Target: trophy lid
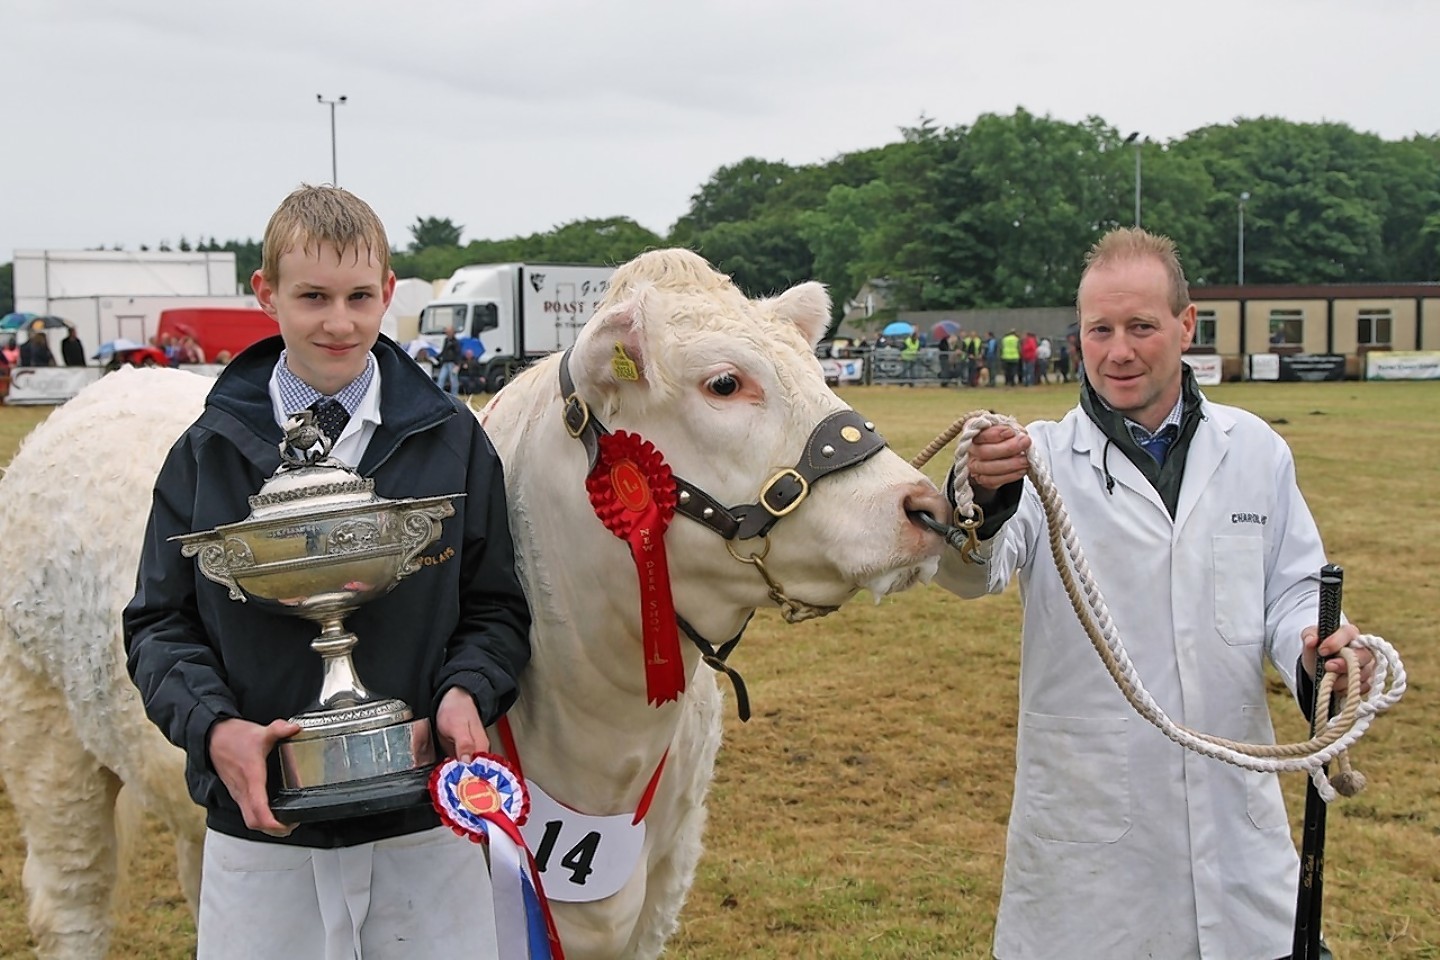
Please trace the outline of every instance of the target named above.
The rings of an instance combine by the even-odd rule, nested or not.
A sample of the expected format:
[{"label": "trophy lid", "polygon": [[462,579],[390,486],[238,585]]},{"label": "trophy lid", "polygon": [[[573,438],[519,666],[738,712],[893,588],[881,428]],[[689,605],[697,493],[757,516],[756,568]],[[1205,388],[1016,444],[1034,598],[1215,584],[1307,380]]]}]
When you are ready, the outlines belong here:
[{"label": "trophy lid", "polygon": [[262,486],[258,493],[249,497],[252,520],[274,519],[291,514],[307,514],[356,507],[385,501],[374,493],[374,481],[363,477],[340,461],[329,456],[334,442],[315,425],[312,410],[302,410],[287,421],[285,438],[279,445],[282,464]]}]

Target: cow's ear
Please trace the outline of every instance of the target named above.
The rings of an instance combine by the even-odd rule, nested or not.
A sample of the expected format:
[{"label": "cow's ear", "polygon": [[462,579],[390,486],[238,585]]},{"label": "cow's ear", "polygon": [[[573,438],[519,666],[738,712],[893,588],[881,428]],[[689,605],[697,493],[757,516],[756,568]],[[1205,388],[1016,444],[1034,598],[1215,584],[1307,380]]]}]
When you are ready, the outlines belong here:
[{"label": "cow's ear", "polygon": [[598,313],[587,322],[576,341],[571,362],[571,374],[582,394],[590,396],[611,395],[617,389],[626,385],[646,382],[646,367],[648,360],[644,322],[645,294],[641,290],[625,300]]},{"label": "cow's ear", "polygon": [[815,281],[807,281],[791,288],[778,296],[761,301],[762,309],[773,311],[777,317],[794,323],[812,346],[816,345],[823,337],[831,322],[831,299],[823,284]]}]

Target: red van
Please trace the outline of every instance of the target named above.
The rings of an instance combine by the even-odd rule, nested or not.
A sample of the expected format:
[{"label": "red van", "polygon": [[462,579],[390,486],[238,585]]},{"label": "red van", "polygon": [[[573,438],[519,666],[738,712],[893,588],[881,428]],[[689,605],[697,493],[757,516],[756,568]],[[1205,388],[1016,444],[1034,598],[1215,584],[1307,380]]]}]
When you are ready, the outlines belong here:
[{"label": "red van", "polygon": [[156,334],[157,341],[163,344],[167,336],[178,341],[188,335],[196,340],[204,354],[204,362],[215,363],[222,352],[227,353],[231,359],[253,343],[278,333],[278,326],[270,316],[260,309],[239,307],[168,308],[160,313]]}]

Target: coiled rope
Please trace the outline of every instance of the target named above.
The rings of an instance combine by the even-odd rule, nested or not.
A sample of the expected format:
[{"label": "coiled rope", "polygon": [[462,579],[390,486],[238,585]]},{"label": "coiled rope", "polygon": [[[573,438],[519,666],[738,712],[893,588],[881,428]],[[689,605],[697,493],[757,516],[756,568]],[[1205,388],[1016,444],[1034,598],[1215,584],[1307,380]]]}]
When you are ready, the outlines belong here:
[{"label": "coiled rope", "polygon": [[[1047,522],[1051,553],[1070,603],[1105,667],[1132,708],[1174,742],[1197,753],[1257,772],[1307,771],[1322,799],[1329,802],[1338,794],[1351,797],[1365,788],[1365,777],[1349,765],[1348,749],[1365,734],[1373,719],[1399,702],[1408,684],[1405,669],[1395,648],[1378,635],[1361,634],[1339,653],[1347,665],[1347,684],[1341,708],[1310,740],[1289,744],[1249,744],[1195,731],[1173,722],[1145,689],[1112,620],[1046,465],[1033,444],[1027,453],[1028,475],[1040,498]],[[955,465],[956,527],[969,532],[971,541],[981,515],[969,483],[969,452],[975,436],[989,426],[1006,425],[1020,432],[1024,429],[1014,418],[981,410],[960,417],[910,462],[920,468],[958,435]],[[1354,648],[1370,649],[1375,659],[1369,695],[1361,693],[1361,673]],[[1326,672],[1320,681],[1317,703],[1330,704],[1337,674]],[[1324,767],[1333,760],[1339,770],[1332,784]],[[949,535],[946,540],[958,548],[960,536]]]}]

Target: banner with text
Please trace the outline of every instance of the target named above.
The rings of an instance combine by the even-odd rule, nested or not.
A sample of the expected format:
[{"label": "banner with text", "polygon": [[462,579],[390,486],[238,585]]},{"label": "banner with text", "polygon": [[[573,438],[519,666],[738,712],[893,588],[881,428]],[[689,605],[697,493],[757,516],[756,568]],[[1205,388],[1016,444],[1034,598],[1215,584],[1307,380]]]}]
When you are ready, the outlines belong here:
[{"label": "banner with text", "polygon": [[1440,352],[1424,351],[1393,352],[1373,352],[1366,355],[1365,376],[1366,380],[1440,380]]},{"label": "banner with text", "polygon": [[1221,383],[1223,364],[1220,355],[1210,354],[1197,355],[1185,354],[1182,358],[1191,368],[1197,383],[1202,386],[1213,386]]}]

